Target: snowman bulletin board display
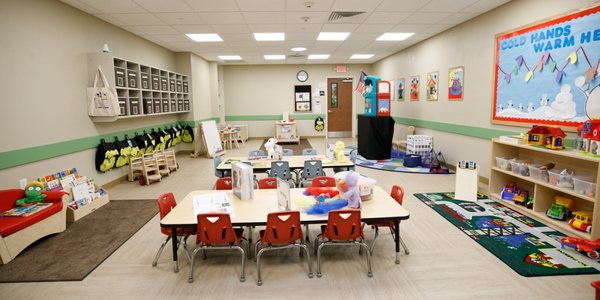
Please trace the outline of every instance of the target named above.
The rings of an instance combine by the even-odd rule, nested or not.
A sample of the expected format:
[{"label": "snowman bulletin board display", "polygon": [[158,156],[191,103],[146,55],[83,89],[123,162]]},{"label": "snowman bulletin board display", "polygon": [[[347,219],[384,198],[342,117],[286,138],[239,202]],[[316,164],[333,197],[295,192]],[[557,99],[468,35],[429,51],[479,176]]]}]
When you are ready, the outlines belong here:
[{"label": "snowman bulletin board display", "polygon": [[496,36],[495,72],[492,123],[520,123],[524,126],[528,126],[532,123],[539,124],[548,124],[575,127],[588,119],[600,117],[600,77],[598,73],[600,69],[600,5],[536,24],[507,33],[503,33]]}]

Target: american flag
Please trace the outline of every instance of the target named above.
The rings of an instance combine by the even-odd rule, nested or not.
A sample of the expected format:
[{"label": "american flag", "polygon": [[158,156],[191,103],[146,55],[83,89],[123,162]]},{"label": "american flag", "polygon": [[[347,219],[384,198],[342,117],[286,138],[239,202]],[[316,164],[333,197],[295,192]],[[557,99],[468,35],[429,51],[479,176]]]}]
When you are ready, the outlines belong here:
[{"label": "american flag", "polygon": [[362,95],[364,94],[365,82],[365,81],[367,74],[365,74],[362,70],[361,73],[359,80],[355,89],[355,92],[360,94]]}]

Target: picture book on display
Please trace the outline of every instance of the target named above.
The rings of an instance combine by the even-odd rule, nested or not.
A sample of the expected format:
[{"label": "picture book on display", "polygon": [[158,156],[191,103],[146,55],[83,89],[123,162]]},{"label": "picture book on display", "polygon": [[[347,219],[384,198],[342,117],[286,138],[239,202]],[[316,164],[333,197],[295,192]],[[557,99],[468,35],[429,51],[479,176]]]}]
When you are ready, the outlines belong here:
[{"label": "picture book on display", "polygon": [[240,162],[232,164],[232,188],[233,192],[239,199],[244,200],[248,200],[253,199],[254,179],[253,171],[253,167],[244,163],[238,163]]},{"label": "picture book on display", "polygon": [[98,188],[94,183],[95,180],[79,175],[76,168],[71,168],[38,178],[37,180],[43,184],[45,191],[59,191],[63,190],[69,193],[71,198],[68,203],[71,208],[76,209],[98,199],[107,193],[102,188]]},{"label": "picture book on display", "polygon": [[52,206],[52,203],[37,203],[32,205],[26,206],[22,206],[16,207],[7,211],[0,213],[0,217],[26,217]]},{"label": "picture book on display", "polygon": [[192,199],[194,211],[194,220],[198,214],[209,213],[225,213],[229,214],[232,218],[235,217],[234,211],[230,201],[225,193],[210,193],[212,194],[194,195]]}]

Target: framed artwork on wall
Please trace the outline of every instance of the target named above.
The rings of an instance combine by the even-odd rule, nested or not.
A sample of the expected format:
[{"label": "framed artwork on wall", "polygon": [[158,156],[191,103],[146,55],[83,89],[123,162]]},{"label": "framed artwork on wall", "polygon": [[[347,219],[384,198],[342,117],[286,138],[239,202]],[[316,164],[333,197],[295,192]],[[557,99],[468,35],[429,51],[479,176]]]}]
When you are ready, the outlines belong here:
[{"label": "framed artwork on wall", "polygon": [[431,73],[427,73],[426,92],[426,99],[429,101],[434,101],[438,100],[439,77],[439,72],[429,72]]},{"label": "framed artwork on wall", "polygon": [[405,99],[405,79],[403,78],[401,78],[397,80],[397,96],[396,100],[399,101],[404,101]]},{"label": "framed artwork on wall", "polygon": [[464,66],[458,66],[449,68],[448,73],[448,100],[453,101],[459,101],[463,99],[464,87]]},{"label": "framed artwork on wall", "polygon": [[413,101],[419,101],[419,91],[420,77],[419,75],[415,75],[410,77],[410,100]]},{"label": "framed artwork on wall", "polygon": [[569,127],[572,131],[586,120],[600,117],[600,77],[598,73],[600,66],[600,4],[595,6],[524,26],[524,27],[495,35],[495,52],[492,106],[492,123],[508,124],[528,127],[532,124],[548,124]]},{"label": "framed artwork on wall", "polygon": [[308,112],[312,110],[311,103],[312,105],[311,96],[311,85],[295,85],[294,88],[294,101],[295,111],[304,112]]}]

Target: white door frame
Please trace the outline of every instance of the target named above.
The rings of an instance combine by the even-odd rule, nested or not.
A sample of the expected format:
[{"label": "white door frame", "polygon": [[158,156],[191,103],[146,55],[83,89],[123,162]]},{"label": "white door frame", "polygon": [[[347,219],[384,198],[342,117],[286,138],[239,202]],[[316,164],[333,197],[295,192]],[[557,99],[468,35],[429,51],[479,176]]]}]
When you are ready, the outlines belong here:
[{"label": "white door frame", "polygon": [[357,129],[356,106],[356,96],[354,91],[355,87],[355,76],[326,76],[325,85],[325,100],[323,105],[321,106],[325,108],[326,121],[325,124],[325,134],[326,140],[328,137],[328,118],[329,110],[328,106],[329,100],[329,95],[328,91],[329,87],[327,83],[328,83],[328,79],[341,79],[348,78],[352,79],[352,88],[351,92],[352,96],[352,116],[351,114],[352,122],[352,128],[351,132],[352,138],[355,138],[357,134]]}]

